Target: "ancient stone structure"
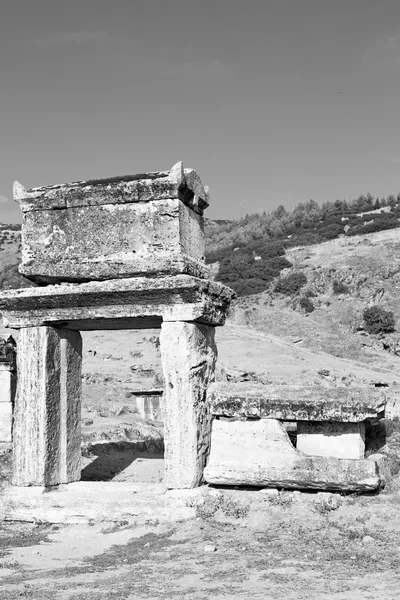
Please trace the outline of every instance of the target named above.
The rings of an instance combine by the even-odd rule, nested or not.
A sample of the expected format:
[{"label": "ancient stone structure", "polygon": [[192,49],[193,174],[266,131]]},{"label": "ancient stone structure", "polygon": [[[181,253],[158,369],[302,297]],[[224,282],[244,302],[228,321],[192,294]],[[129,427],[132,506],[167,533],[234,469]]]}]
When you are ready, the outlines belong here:
[{"label": "ancient stone structure", "polygon": [[0,339],[0,442],[11,442],[12,430],[13,407],[16,387],[16,365],[15,342],[11,336],[5,341]]},{"label": "ancient stone structure", "polygon": [[196,172],[178,163],[169,171],[37,188],[27,191],[17,182],[14,187],[14,196],[24,212],[21,272],[41,287],[1,292],[0,311],[7,326],[20,330],[18,349],[18,380],[14,421],[14,463],[13,484],[19,486],[50,486],[80,480],[80,416],[82,344],[80,331],[96,329],[161,328],[160,347],[166,387],[162,406],[165,424],[166,487],[171,488],[188,488],[201,484],[209,449],[211,418],[206,397],[207,386],[213,377],[216,354],[214,328],[224,323],[226,310],[234,294],[229,288],[208,280],[204,257],[203,211],[209,204],[209,194]]},{"label": "ancient stone structure", "polygon": [[307,456],[293,447],[285,430],[276,418],[244,421],[230,421],[214,420],[213,424],[210,459],[205,471],[205,479],[210,483],[222,485],[238,485],[280,487],[292,489],[315,489],[348,492],[372,491],[379,488],[381,479],[375,462],[361,459],[342,459],[333,457]]},{"label": "ancient stone structure", "polygon": [[[234,383],[217,382],[211,385],[208,392],[211,413],[214,418],[210,459],[204,476],[209,483],[231,485],[244,484],[249,485],[336,490],[347,492],[378,489],[380,482],[377,465],[372,461],[364,460],[365,442],[365,423],[377,421],[385,415],[385,399],[379,391],[371,388],[326,388],[299,386],[274,386],[248,382]],[[297,446],[294,448],[281,422],[293,422],[297,424]]]}]

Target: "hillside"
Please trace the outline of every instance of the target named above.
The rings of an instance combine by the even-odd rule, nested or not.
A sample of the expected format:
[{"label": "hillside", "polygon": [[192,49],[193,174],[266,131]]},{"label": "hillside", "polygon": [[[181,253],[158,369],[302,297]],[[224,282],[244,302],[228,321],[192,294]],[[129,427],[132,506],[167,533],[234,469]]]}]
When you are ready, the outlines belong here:
[{"label": "hillside", "polygon": [[[289,248],[285,254],[293,266],[282,273],[282,278],[291,273],[303,273],[306,282],[300,290],[290,295],[281,294],[274,291],[277,279],[271,283],[268,290],[259,294],[240,298],[234,302],[230,317],[231,322],[274,335],[313,351],[323,351],[334,356],[353,360],[371,367],[393,370],[394,375],[400,365],[400,335],[398,331],[379,335],[369,335],[362,329],[364,308],[373,304],[381,306],[386,310],[394,311],[397,327],[400,331],[400,307],[398,301],[400,282],[400,229],[349,238],[341,238],[317,245]],[[315,310],[306,314],[299,301],[307,296]],[[345,293],[334,293],[334,281],[344,285]]]},{"label": "hillside", "polygon": [[18,273],[18,265],[20,260],[21,242],[21,235],[20,226],[16,225],[6,225],[0,223],[0,290],[5,289],[23,287],[28,287],[34,285]]}]

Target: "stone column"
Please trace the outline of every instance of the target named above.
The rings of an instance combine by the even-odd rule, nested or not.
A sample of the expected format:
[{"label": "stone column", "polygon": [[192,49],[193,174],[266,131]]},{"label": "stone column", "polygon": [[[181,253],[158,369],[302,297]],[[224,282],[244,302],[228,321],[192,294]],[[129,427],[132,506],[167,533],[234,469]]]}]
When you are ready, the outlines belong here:
[{"label": "stone column", "polygon": [[165,483],[167,488],[192,488],[198,486],[203,480],[203,472],[209,452],[211,429],[211,417],[206,395],[208,384],[213,380],[217,351],[214,339],[215,330],[213,326],[205,325],[194,322],[163,322],[161,330],[160,341],[161,357],[166,389],[163,399],[165,456]]},{"label": "stone column", "polygon": [[17,362],[18,379],[14,415],[13,444],[14,448],[12,484],[20,486],[49,486],[80,480],[81,440],[81,384],[82,340],[79,332],[42,326],[21,329],[18,343]]}]

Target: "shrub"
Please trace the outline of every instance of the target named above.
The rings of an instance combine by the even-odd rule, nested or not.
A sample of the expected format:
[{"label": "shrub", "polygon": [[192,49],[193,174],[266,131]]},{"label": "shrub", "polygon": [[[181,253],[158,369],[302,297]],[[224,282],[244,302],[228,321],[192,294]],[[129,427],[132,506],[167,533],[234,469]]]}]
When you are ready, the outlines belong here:
[{"label": "shrub", "polygon": [[315,308],[312,302],[309,298],[305,297],[302,297],[299,302],[299,306],[306,312],[304,313],[310,313],[314,311],[316,309]]},{"label": "shrub", "polygon": [[392,311],[387,311],[384,309],[375,305],[375,306],[368,307],[364,310],[363,314],[364,322],[364,327],[367,332],[371,334],[376,334],[382,332],[390,332],[394,331],[395,327],[395,320],[394,315]]},{"label": "shrub", "polygon": [[341,294],[345,294],[349,292],[349,290],[347,286],[341,282],[337,281],[339,280],[334,280],[332,284],[332,289],[334,294],[337,295]]},{"label": "shrub", "polygon": [[275,286],[274,291],[280,293],[287,295],[293,295],[303,287],[307,283],[307,279],[304,273],[299,272],[293,273],[279,280]]}]

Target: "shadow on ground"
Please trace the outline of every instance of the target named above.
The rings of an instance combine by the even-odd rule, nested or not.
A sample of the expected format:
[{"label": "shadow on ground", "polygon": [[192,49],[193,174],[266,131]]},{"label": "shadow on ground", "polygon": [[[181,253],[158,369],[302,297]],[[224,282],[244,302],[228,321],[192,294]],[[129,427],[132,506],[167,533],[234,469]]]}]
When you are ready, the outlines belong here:
[{"label": "shadow on ground", "polygon": [[83,454],[83,466],[81,477],[81,481],[111,481],[109,480],[122,481],[128,480],[139,482],[154,483],[158,483],[163,480],[164,458],[164,453],[157,449],[150,451],[143,450],[143,442],[125,442],[117,443],[102,443],[90,445]]}]

